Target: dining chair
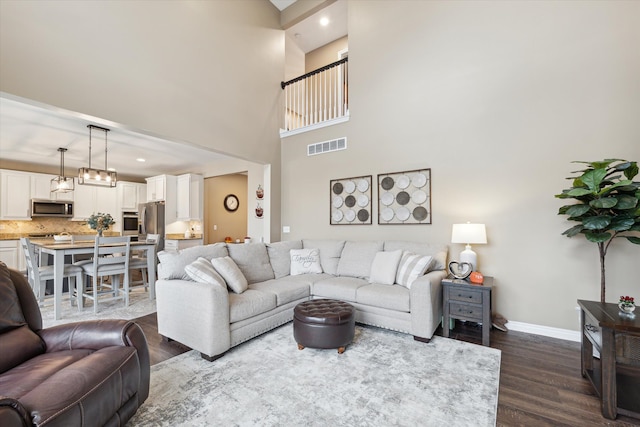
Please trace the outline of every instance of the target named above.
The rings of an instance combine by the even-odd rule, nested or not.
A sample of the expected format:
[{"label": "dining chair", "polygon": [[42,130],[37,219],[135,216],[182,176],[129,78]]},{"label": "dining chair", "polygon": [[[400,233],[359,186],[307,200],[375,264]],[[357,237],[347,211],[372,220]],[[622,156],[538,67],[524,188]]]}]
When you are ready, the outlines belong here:
[{"label": "dining chair", "polygon": [[[101,301],[124,299],[126,307],[129,305],[129,269],[130,247],[130,236],[118,237],[105,237],[95,236],[94,253],[92,261],[88,263],[82,263],[81,266],[85,275],[92,278],[92,288],[90,292],[86,289],[83,281],[82,289],[78,292],[79,296],[78,305],[81,311],[84,307],[84,299],[87,298],[93,300],[94,306],[94,313],[98,312],[98,298],[107,294],[113,294],[108,298],[101,298]],[[99,290],[98,278],[110,277],[110,285],[107,291]],[[120,275],[123,274],[123,291],[120,296]]]},{"label": "dining chair", "polygon": [[[29,238],[22,237],[20,241],[21,246],[25,255],[26,261],[28,280],[41,307],[44,303],[47,280],[54,280],[54,266],[39,266],[36,256],[34,247]],[[73,304],[74,296],[74,292],[76,287],[81,285],[83,280],[83,268],[74,265],[64,264],[63,277],[68,278],[70,299]]]},{"label": "dining chair", "polygon": [[[146,255],[147,251],[132,251],[132,254],[129,267],[131,271],[140,270],[141,272],[142,280],[136,281],[132,281],[130,284],[130,289],[137,287],[142,287],[146,290],[148,290],[149,284],[148,276],[147,259]],[[147,234],[146,241],[148,243],[153,243],[157,246],[160,236],[159,234]]]}]

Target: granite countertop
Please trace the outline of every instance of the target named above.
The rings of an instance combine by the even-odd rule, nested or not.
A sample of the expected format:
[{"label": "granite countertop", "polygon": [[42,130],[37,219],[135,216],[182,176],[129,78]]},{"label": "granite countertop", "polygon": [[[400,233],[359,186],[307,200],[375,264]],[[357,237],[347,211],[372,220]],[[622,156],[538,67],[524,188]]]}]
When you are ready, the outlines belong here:
[{"label": "granite countertop", "polygon": [[[13,240],[18,240],[23,237],[27,237],[31,239],[51,239],[52,241],[54,235],[60,234],[60,232],[56,233],[0,233],[0,241]],[[94,236],[96,232],[88,232],[86,233],[70,233],[68,234]],[[106,236],[118,236],[121,234],[117,232],[108,232],[108,231],[103,234]]]}]

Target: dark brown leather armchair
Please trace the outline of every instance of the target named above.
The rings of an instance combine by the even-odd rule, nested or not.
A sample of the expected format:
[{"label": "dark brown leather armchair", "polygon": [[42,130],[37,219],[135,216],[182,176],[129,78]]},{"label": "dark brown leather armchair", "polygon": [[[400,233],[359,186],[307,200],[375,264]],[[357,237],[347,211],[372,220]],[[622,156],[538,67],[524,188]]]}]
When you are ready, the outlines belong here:
[{"label": "dark brown leather armchair", "polygon": [[150,363],[146,339],[139,325],[127,320],[101,320],[74,323],[43,329],[40,311],[32,290],[23,276],[0,262],[0,427],[23,426],[122,426],[129,420],[149,395]]}]

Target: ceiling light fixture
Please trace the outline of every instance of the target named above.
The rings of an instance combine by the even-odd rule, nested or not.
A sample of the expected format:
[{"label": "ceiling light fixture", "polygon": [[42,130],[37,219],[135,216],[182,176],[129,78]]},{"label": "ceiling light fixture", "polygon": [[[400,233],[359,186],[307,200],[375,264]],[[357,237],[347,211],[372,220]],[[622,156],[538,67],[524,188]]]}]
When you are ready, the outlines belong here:
[{"label": "ceiling light fixture", "polygon": [[60,175],[54,178],[50,182],[50,191],[53,192],[65,193],[74,191],[74,181],[72,177],[68,177],[68,178],[64,176],[64,153],[68,150],[65,148],[57,148],[60,153]]},{"label": "ceiling light fixture", "polygon": [[320,19],[320,25],[322,26],[326,26],[330,23],[329,18],[325,17],[324,17]]},{"label": "ceiling light fixture", "polygon": [[[117,179],[117,173],[108,169],[107,164],[107,133],[111,130],[109,129],[93,125],[87,125],[90,131],[89,134],[89,164],[88,168],[80,168],[78,171],[78,183],[82,185],[90,185],[106,187],[116,187]],[[92,169],[91,164],[92,130],[96,129],[104,132],[105,142],[105,166],[103,170],[97,169]]]}]

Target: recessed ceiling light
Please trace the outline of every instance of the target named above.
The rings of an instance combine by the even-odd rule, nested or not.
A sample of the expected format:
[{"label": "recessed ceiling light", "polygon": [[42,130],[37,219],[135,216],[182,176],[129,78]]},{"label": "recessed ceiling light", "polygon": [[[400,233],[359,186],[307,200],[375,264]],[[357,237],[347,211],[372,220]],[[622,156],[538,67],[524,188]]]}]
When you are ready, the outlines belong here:
[{"label": "recessed ceiling light", "polygon": [[143,158],[137,158],[136,161],[139,162],[144,162],[147,160]]},{"label": "recessed ceiling light", "polygon": [[324,17],[320,19],[320,25],[323,26],[327,26],[329,23],[330,22],[328,18],[326,17]]}]

